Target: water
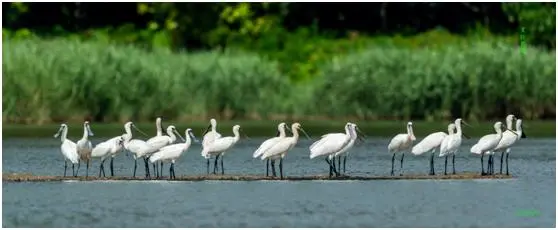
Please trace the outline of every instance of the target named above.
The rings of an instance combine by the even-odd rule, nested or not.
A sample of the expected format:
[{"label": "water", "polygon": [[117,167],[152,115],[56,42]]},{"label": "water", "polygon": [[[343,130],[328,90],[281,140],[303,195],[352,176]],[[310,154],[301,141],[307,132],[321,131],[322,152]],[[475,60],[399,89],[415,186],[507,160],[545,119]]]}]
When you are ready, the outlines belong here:
[{"label": "water", "polygon": [[[555,139],[529,139],[514,147],[510,156],[510,171],[517,178],[505,180],[414,180],[370,181],[263,181],[242,182],[214,181],[190,182],[148,181],[76,182],[78,181],[22,183],[3,182],[2,227],[9,227],[556,227]],[[3,144],[3,173],[28,172],[37,175],[62,175],[63,163],[58,141],[53,139],[4,139]],[[388,175],[391,165],[391,157],[385,150],[389,139],[370,139],[354,148],[347,162],[348,175]],[[243,140],[224,157],[226,174],[265,174],[265,163],[252,159],[251,154],[263,139]],[[307,148],[312,142],[303,139],[285,158],[284,167],[286,175],[311,175],[328,173],[326,163],[321,159],[309,160]],[[205,174],[205,161],[199,156],[200,148],[198,143],[182,156],[175,168],[177,176]],[[466,153],[475,140],[465,140],[456,162],[457,171],[479,172],[480,168],[479,157]],[[405,174],[424,174],[428,172],[428,156],[405,155]],[[122,153],[114,161],[115,175],[131,175],[133,161]],[[436,173],[443,173],[444,158],[436,158]],[[99,163],[96,159],[89,173],[97,175]],[[138,167],[138,174],[143,176],[143,167]],[[495,171],[500,171],[498,158]],[[168,165],[163,174],[168,175]],[[104,164],[108,170],[108,161]]]}]

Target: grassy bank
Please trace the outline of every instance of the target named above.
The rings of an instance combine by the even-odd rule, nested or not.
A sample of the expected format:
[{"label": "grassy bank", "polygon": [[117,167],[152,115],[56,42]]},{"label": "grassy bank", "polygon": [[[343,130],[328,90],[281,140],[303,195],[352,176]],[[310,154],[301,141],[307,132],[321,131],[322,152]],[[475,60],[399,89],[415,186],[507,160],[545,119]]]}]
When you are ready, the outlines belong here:
[{"label": "grassy bank", "polygon": [[172,53],[161,50],[149,51],[132,46],[62,39],[45,40],[39,39],[15,40],[5,39],[3,48],[3,122],[41,124],[63,121],[81,121],[85,118],[103,122],[150,121],[157,115],[181,122],[217,116],[222,120],[276,119],[280,116],[293,119],[320,117],[327,118],[347,118],[358,120],[407,119],[446,120],[452,117],[461,117],[471,120],[485,120],[504,117],[512,112],[526,119],[553,118],[555,113],[555,52],[549,53],[529,47],[523,56],[516,47],[505,43],[477,41],[421,49],[390,46],[371,45],[366,49],[328,58],[313,78],[307,81],[293,82],[281,71],[277,62],[255,54],[231,51],[217,51],[193,53]]},{"label": "grassy bank", "polygon": [[[241,125],[243,132],[250,137],[273,137],[276,133],[277,122],[265,121],[220,121],[218,124],[218,130],[224,136],[233,135],[231,130],[233,125],[237,124]],[[33,125],[4,124],[2,130],[3,138],[17,137],[50,138],[58,131],[59,125],[53,124],[39,126]],[[376,137],[391,137],[396,134],[406,132],[405,125],[406,123],[402,121],[386,121],[362,122],[356,121],[357,125],[367,136]],[[306,132],[315,139],[326,133],[335,132],[343,132],[344,121],[303,121],[301,123]],[[534,138],[539,137],[555,137],[555,121],[524,121],[524,129],[528,137]],[[91,126],[96,138],[103,137],[112,137],[124,133],[123,124],[111,123],[92,123]],[[414,131],[416,136],[420,139],[433,132],[442,131],[446,131],[448,122],[436,122],[414,121]],[[494,132],[493,127],[493,122],[471,122],[472,127],[464,127],[464,130],[467,135],[473,137],[479,137]],[[189,123],[162,121],[164,127],[171,124],[176,126],[183,136],[185,128],[192,128],[195,134],[199,139],[209,122],[187,122]],[[155,126],[152,121],[151,123],[137,123],[136,125],[143,131],[147,133],[150,137],[145,137],[134,130],[135,137],[145,140],[155,135]],[[81,138],[83,132],[81,123],[68,123],[69,127],[69,132],[68,137],[75,141]]]}]

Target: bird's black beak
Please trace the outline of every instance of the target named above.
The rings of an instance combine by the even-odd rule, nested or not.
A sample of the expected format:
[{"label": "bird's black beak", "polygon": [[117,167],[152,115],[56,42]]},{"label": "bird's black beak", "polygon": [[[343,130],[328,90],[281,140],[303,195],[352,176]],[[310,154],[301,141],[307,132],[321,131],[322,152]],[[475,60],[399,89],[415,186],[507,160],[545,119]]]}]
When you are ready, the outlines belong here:
[{"label": "bird's black beak", "polygon": [[202,136],[203,136],[208,132],[211,127],[211,123],[210,125],[208,125],[206,129],[203,133]]}]

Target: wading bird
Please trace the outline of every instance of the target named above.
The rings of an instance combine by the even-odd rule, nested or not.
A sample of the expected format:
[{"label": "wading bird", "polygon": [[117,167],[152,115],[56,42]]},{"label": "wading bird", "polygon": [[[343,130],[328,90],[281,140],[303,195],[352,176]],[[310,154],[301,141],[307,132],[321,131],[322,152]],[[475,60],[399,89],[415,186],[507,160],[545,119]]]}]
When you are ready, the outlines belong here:
[{"label": "wading bird", "polygon": [[347,123],[344,128],[346,133],[331,133],[323,135],[320,140],[316,141],[309,147],[310,153],[310,159],[313,159],[317,157],[325,156],[325,160],[329,166],[329,174],[330,178],[334,172],[336,176],[339,176],[340,174],[335,167],[335,159],[334,154],[341,151],[345,146],[349,144],[353,136],[351,131],[352,127],[352,123]]},{"label": "wading bird", "polygon": [[461,123],[466,124],[464,125],[470,126],[460,118],[459,118],[454,121],[455,130],[448,130],[449,134],[442,142],[440,149],[440,153],[439,157],[445,157],[445,162],[444,175],[447,175],[447,159],[449,155],[452,155],[453,174],[456,174],[455,169],[455,155],[461,145],[462,141],[462,136],[469,138],[462,130]]},{"label": "wading bird", "polygon": [[[347,145],[341,150],[333,155],[333,158],[332,156],[328,157],[332,160],[336,157],[338,157],[338,169],[340,173],[341,171],[341,155],[343,155],[343,174],[345,173],[346,169],[346,161],[347,157],[349,154],[348,150],[353,147],[354,144],[357,138],[363,142],[364,142],[364,138],[362,138],[365,136],[360,130],[355,123],[351,123],[352,127],[351,130],[353,138],[351,138],[351,139]],[[361,133],[362,137],[357,134]]]},{"label": "wading bird", "polygon": [[[80,158],[80,161],[85,161],[86,163],[86,178],[88,175],[89,165],[91,158],[91,152],[93,148],[92,147],[91,141],[88,140],[88,137],[94,135],[91,129],[88,121],[85,121],[83,125],[83,135],[81,139],[76,143],[77,148],[77,152]],[[78,164],[78,169],[77,169],[79,172],[79,161]]]},{"label": "wading bird", "polygon": [[[277,128],[278,130],[276,137],[271,138],[263,142],[253,154],[253,158],[258,158],[266,151],[275,144],[279,142],[281,140],[286,137],[286,134],[285,129],[289,128],[285,125],[287,124],[283,122],[279,124]],[[269,169],[270,159],[266,159],[266,176],[269,176]],[[274,170],[273,172],[273,176],[277,176]]]},{"label": "wading bird", "polygon": [[414,135],[412,126],[413,126],[412,122],[408,122],[407,125],[407,133],[398,134],[392,138],[388,146],[388,149],[389,153],[393,155],[392,157],[392,161],[391,174],[393,177],[394,173],[394,166],[395,156],[397,152],[402,152],[400,175],[402,175],[403,166],[404,152],[410,149],[414,140],[416,140],[416,138]]},{"label": "wading bird", "polygon": [[224,174],[223,158],[226,151],[230,150],[238,141],[240,138],[239,130],[240,132],[240,125],[234,125],[232,129],[235,136],[231,136],[218,138],[211,142],[206,145],[208,146],[203,147],[201,154],[207,161],[207,170],[209,175],[209,160],[213,154],[215,156],[214,169],[214,174],[216,174],[217,163],[220,156],[221,159],[221,166],[222,174]]},{"label": "wading bird", "polygon": [[282,162],[288,151],[294,147],[298,141],[299,137],[298,129],[302,132],[310,139],[307,133],[304,131],[299,123],[293,123],[291,126],[291,130],[294,136],[290,137],[286,137],[271,147],[264,153],[261,156],[261,160],[265,160],[270,159],[271,161],[272,170],[274,170],[274,164],[276,159],[280,159],[279,167],[280,171],[280,178],[283,179],[283,175]]},{"label": "wading bird", "polygon": [[507,130],[502,134],[502,138],[497,146],[493,152],[501,152],[500,167],[500,174],[502,174],[503,162],[504,155],[506,155],[506,175],[509,175],[508,166],[508,158],[511,151],[511,147],[518,141],[522,138],[526,138],[526,134],[522,129],[522,119],[517,119],[513,115],[509,115],[506,119],[507,125],[508,127],[512,127],[513,123],[512,119],[516,119],[516,128],[516,132],[517,136],[511,132]]},{"label": "wading bird", "polygon": [[[161,117],[157,117],[156,120],[156,136],[149,139],[145,142],[150,144],[158,139],[158,137],[164,136],[163,135],[163,128],[161,123],[162,121]],[[156,172],[155,174],[159,173],[158,172],[158,166],[156,165],[154,165],[154,171]],[[149,167],[148,165],[146,169],[147,174],[149,174]],[[148,160],[146,159],[143,160],[147,163]]]},{"label": "wading bird", "polygon": [[[490,154],[490,152],[494,150],[497,146],[502,137],[502,132],[505,130],[509,130],[509,129],[505,127],[502,123],[498,121],[494,124],[494,128],[496,132],[496,134],[489,134],[482,137],[479,140],[476,144],[471,147],[470,152],[476,154],[480,154],[481,156],[481,175],[486,175],[485,171],[484,170],[484,165],[483,160],[484,154]],[[511,132],[516,135],[517,135],[515,132],[510,130]]]},{"label": "wading bird", "polygon": [[[126,145],[132,138],[133,137],[131,129],[132,127],[137,131],[144,135],[144,136],[148,136],[142,131],[136,127],[134,123],[130,121],[130,122],[125,123],[124,126],[125,134],[118,136],[112,138],[104,142],[116,143],[114,142],[121,138],[123,139],[123,144],[118,146],[114,148],[111,148],[110,155],[111,158],[110,165],[111,176],[114,176],[114,172],[113,165],[114,157],[124,149],[126,149]],[[104,171],[104,167],[103,165],[103,169]]]},{"label": "wading bird", "polygon": [[[149,152],[149,154],[157,151],[163,147],[172,144],[176,141],[178,135],[182,140],[184,140],[173,125],[169,125],[171,126],[168,126],[166,131],[167,135],[162,135],[151,139],[151,142],[147,142],[147,143],[151,148]],[[161,162],[161,172],[156,171],[155,173],[157,178],[162,175],[163,166],[163,162]],[[157,164],[153,164],[153,167],[155,171],[155,165]]]},{"label": "wading bird", "polygon": [[125,138],[123,134],[122,136],[118,136],[105,141],[98,144],[92,149],[91,156],[93,158],[100,158],[99,178],[100,176],[101,178],[101,172],[104,178],[105,175],[104,166],[104,162],[107,158],[111,157],[113,153],[120,151],[123,147],[123,145]]},{"label": "wading bird", "polygon": [[72,165],[72,176],[77,176],[77,173],[74,172],[74,165],[79,163],[79,156],[77,152],[77,148],[75,143],[68,139],[67,138],[68,126],[65,124],[61,124],[61,125],[58,131],[54,136],[54,138],[58,138],[60,135],[62,144],[61,145],[61,153],[63,154],[64,158],[64,177],[66,177],[67,165],[67,161],[70,161]]},{"label": "wading bird", "polygon": [[[441,132],[436,132],[428,135],[421,141],[414,146],[411,151],[413,155],[417,156],[423,154],[427,152],[431,152],[431,155],[429,163],[430,169],[429,175],[435,175],[434,164],[434,154],[437,148],[441,145],[444,138],[448,136],[448,134]],[[455,126],[452,122],[448,126],[448,133],[453,133]]]},{"label": "wading bird", "polygon": [[185,132],[185,137],[186,139],[184,143],[179,143],[171,145],[166,146],[162,148],[158,151],[152,154],[150,158],[151,163],[156,163],[157,161],[166,162],[171,162],[169,170],[170,179],[176,179],[174,165],[176,161],[182,154],[182,153],[187,151],[191,144],[191,140],[198,142],[191,129],[188,128]]}]

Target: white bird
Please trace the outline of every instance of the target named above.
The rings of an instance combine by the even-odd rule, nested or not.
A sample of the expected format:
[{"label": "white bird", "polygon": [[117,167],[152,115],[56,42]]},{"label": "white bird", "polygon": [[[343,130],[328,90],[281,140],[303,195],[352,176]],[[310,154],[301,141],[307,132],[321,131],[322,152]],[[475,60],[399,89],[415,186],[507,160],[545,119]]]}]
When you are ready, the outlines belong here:
[{"label": "white bird", "polygon": [[313,159],[317,157],[326,156],[325,160],[329,166],[329,176],[331,177],[335,171],[336,176],[339,176],[339,172],[335,168],[335,161],[334,154],[341,151],[345,146],[349,144],[353,136],[351,130],[352,126],[350,122],[345,125],[345,133],[330,133],[322,136],[322,138],[314,143],[309,147],[310,151],[310,159]]},{"label": "white bird", "polygon": [[[79,156],[81,161],[85,161],[86,163],[86,177],[88,177],[88,173],[89,165],[91,158],[91,152],[93,147],[92,146],[91,141],[88,140],[88,137],[94,135],[91,129],[88,121],[85,121],[83,125],[83,135],[81,139],[76,143],[77,147],[77,152]],[[79,170],[79,162],[78,164],[78,172]]]},{"label": "white bird", "polygon": [[[436,132],[430,134],[414,146],[411,151],[413,155],[418,156],[416,155],[421,155],[427,152],[431,152],[430,162],[429,160],[430,171],[429,175],[435,175],[434,164],[434,154],[437,148],[441,145],[444,138],[448,136],[448,134],[441,132]],[[448,126],[448,133],[453,133],[455,126],[452,122]]]},{"label": "white bird", "polygon": [[163,130],[161,122],[163,120],[159,117],[157,117],[156,120],[156,136],[149,139],[145,142],[149,143],[153,142],[158,137],[163,136]]},{"label": "white bird", "polygon": [[[278,130],[276,137],[270,138],[263,142],[253,154],[253,158],[259,158],[264,152],[284,138],[286,137],[286,134],[285,129],[289,128],[285,125],[287,124],[283,122],[279,124],[277,128]],[[268,159],[267,158],[266,165],[266,176],[269,176],[269,164],[270,160]],[[275,171],[274,170],[273,175],[275,175]]]},{"label": "white bird", "polygon": [[272,170],[274,171],[274,163],[276,159],[280,159],[280,163],[279,165],[280,171],[280,178],[283,178],[282,162],[284,157],[290,149],[292,149],[296,144],[298,142],[299,136],[298,130],[302,131],[310,140],[310,138],[307,133],[304,131],[299,123],[293,123],[291,126],[291,130],[294,136],[284,138],[277,143],[271,147],[264,153],[261,156],[261,160],[265,160],[270,159],[271,161]]},{"label": "white bird", "polygon": [[343,157],[343,173],[345,173],[346,165],[346,159],[349,154],[348,150],[353,147],[354,144],[357,138],[364,142],[364,141],[363,137],[358,136],[358,132],[359,133],[363,136],[365,135],[359,130],[359,129],[356,124],[352,123],[350,123],[351,125],[351,129],[352,137],[348,144],[341,150],[333,155],[330,155],[329,158],[334,160],[335,157],[338,157],[338,163],[339,173],[341,169],[341,155],[345,155]]},{"label": "white bird", "polygon": [[133,155],[134,160],[134,164],[133,177],[135,177],[137,168],[137,159],[139,158],[143,158],[144,162],[145,170],[145,176],[146,178],[150,177],[149,170],[148,157],[147,159],[148,154],[152,152],[151,147],[148,143],[142,140],[136,139],[131,139],[127,144],[127,148]]},{"label": "white bird", "polygon": [[[391,174],[393,177],[394,173],[394,166],[395,156],[397,152],[402,152],[401,165],[401,172],[402,170],[404,155],[404,151],[406,151],[410,149],[412,145],[413,141],[417,140],[416,139],[413,132],[412,126],[413,126],[412,122],[408,122],[407,125],[407,133],[398,134],[392,138],[388,146],[388,149],[389,153],[393,154],[392,159],[392,165]],[[402,175],[402,172],[399,174]]]},{"label": "white bird", "polygon": [[108,158],[115,152],[119,151],[123,148],[124,136],[125,135],[121,135],[98,144],[92,149],[91,156],[93,158],[100,158],[99,178],[100,176],[101,178],[101,172],[103,176],[105,176],[104,167],[104,161]]},{"label": "white bird", "polygon": [[440,148],[440,152],[439,157],[445,157],[445,167],[444,174],[447,175],[447,159],[449,155],[452,155],[453,174],[456,174],[455,169],[455,155],[461,145],[462,141],[462,136],[468,138],[462,130],[461,123],[469,125],[460,118],[459,118],[454,121],[454,126],[455,130],[451,129],[448,130],[449,134],[442,142]]},{"label": "white bird", "polygon": [[[148,153],[148,157],[150,157],[151,153],[153,153],[166,146],[172,144],[176,141],[178,135],[182,140],[184,140],[181,135],[177,131],[175,126],[171,125],[167,127],[166,131],[167,135],[163,135],[156,137],[152,138],[150,142],[146,143],[151,147]],[[156,164],[152,164],[157,178],[161,176],[162,176],[163,164],[163,162],[161,162],[161,171],[160,175],[159,172],[156,168]]]},{"label": "white bird", "polygon": [[[483,160],[484,154],[488,154],[496,148],[503,135],[502,133],[505,129],[509,130],[502,123],[502,122],[499,121],[494,124],[494,128],[496,132],[496,134],[489,134],[482,137],[479,140],[476,144],[471,147],[470,152],[476,154],[480,154],[481,156],[481,175],[487,175],[484,171],[484,167]],[[510,130],[510,131],[516,135],[517,135],[515,132]]]},{"label": "white bird", "polygon": [[214,174],[216,174],[217,161],[221,156],[221,166],[222,174],[224,174],[223,161],[223,156],[225,152],[233,147],[237,143],[240,138],[239,129],[240,131],[240,125],[234,125],[232,129],[235,136],[230,136],[218,138],[204,146],[202,150],[201,155],[206,158],[207,162],[207,170],[209,175],[209,160],[213,154],[215,155],[214,170]]},{"label": "white bird", "polygon": [[79,156],[77,152],[77,148],[75,143],[68,139],[67,138],[68,126],[65,124],[61,124],[61,125],[58,131],[54,136],[54,138],[58,138],[60,135],[62,144],[61,145],[61,153],[63,154],[64,158],[64,178],[66,175],[67,165],[67,161],[70,161],[72,164],[73,177],[78,175],[74,172],[74,165],[79,163]]},{"label": "white bird", "polygon": [[[116,146],[115,148],[111,148],[110,155],[111,158],[110,165],[111,176],[114,176],[114,172],[113,165],[114,157],[124,149],[126,149],[127,144],[132,138],[133,137],[131,129],[132,127],[137,131],[141,133],[146,136],[148,136],[142,131],[136,127],[134,123],[130,121],[130,122],[125,123],[124,126],[125,134],[118,136],[112,138],[104,142],[116,143],[114,142],[121,138],[123,139],[123,144],[121,145]],[[103,167],[103,173],[104,171],[104,166],[102,165],[104,161],[101,161],[101,167]]]},{"label": "white bird", "polygon": [[517,136],[511,132],[507,130],[503,133],[502,138],[497,146],[493,152],[501,152],[500,169],[500,174],[502,174],[503,162],[504,155],[506,155],[506,175],[509,175],[508,166],[508,158],[511,151],[511,146],[513,145],[522,138],[526,138],[526,136],[522,129],[522,119],[516,119],[514,115],[508,115],[506,119],[507,127],[512,127],[514,118],[516,121],[516,130]]},{"label": "white bird", "polygon": [[221,138],[221,134],[219,134],[216,130],[217,124],[216,120],[212,118],[211,120],[210,118],[210,124],[205,131],[203,135],[202,143],[202,147],[204,148],[210,144],[215,140],[219,138]]},{"label": "white bird", "polygon": [[197,142],[197,140],[193,134],[191,129],[188,128],[185,132],[186,141],[184,143],[180,143],[166,146],[162,148],[157,152],[153,153],[150,158],[151,163],[156,163],[157,161],[166,162],[172,162],[169,170],[170,179],[176,179],[174,168],[174,165],[177,159],[181,156],[183,152],[187,151],[191,144],[191,138]]}]

